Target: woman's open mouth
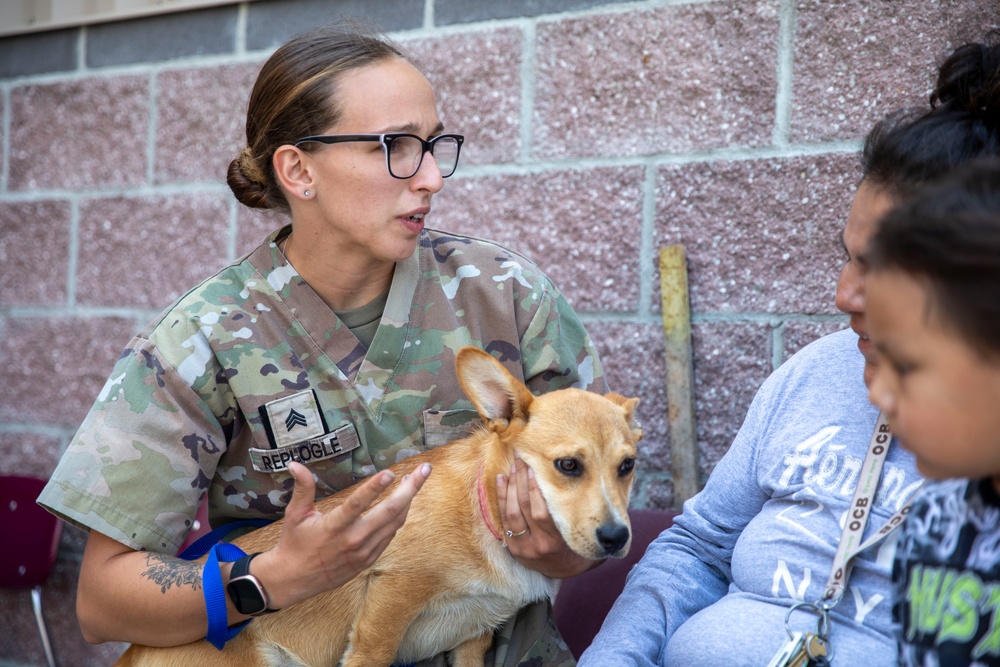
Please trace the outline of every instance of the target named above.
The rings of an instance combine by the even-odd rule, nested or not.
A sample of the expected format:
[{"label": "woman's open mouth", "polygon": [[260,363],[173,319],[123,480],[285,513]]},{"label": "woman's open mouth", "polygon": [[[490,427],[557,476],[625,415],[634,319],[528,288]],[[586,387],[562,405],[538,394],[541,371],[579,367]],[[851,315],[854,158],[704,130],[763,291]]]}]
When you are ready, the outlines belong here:
[{"label": "woman's open mouth", "polygon": [[408,216],[402,216],[398,218],[406,229],[412,233],[418,234],[423,230],[424,224],[423,220],[424,220],[425,213],[416,213]]}]

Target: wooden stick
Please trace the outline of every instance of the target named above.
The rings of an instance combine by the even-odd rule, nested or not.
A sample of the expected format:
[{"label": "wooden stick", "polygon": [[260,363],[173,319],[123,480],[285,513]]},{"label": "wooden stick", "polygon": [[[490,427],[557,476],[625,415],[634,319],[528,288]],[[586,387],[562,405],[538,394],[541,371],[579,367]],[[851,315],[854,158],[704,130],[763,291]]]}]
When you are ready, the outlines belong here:
[{"label": "wooden stick", "polygon": [[674,502],[677,509],[700,490],[699,455],[695,426],[693,391],[693,366],[691,344],[691,321],[685,249],[683,245],[672,245],[660,249],[660,270],[663,320],[665,344],[666,386],[671,454],[671,468],[674,484]]}]

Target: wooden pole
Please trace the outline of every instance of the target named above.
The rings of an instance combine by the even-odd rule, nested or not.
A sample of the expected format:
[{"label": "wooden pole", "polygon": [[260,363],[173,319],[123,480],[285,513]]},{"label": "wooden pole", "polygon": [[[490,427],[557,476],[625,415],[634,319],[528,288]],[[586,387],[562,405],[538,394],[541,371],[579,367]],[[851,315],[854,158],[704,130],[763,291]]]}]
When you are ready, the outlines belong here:
[{"label": "wooden pole", "polygon": [[691,344],[691,320],[685,249],[683,245],[672,245],[660,249],[660,270],[666,370],[666,390],[668,406],[669,433],[671,448],[671,468],[674,484],[674,502],[677,509],[700,490],[699,455],[695,426],[693,391],[693,366]]}]

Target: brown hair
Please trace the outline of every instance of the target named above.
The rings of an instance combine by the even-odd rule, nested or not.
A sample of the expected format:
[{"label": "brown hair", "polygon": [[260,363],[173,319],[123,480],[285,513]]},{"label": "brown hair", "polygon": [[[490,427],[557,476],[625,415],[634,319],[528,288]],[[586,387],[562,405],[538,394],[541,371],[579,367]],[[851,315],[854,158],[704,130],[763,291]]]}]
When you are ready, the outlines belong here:
[{"label": "brown hair", "polygon": [[289,205],[279,186],[273,170],[272,157],[277,148],[304,136],[320,134],[338,121],[341,113],[336,97],[338,80],[345,72],[394,58],[406,59],[399,48],[378,32],[353,22],[338,22],[295,37],[277,49],[262,67],[249,99],[246,124],[247,145],[229,165],[227,181],[236,198],[248,207],[289,211]]}]

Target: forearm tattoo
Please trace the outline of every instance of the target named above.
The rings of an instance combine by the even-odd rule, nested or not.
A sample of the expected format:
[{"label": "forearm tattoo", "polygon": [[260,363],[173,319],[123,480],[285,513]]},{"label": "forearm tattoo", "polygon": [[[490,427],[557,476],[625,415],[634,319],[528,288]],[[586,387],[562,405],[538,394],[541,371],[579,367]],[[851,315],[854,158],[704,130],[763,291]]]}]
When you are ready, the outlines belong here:
[{"label": "forearm tattoo", "polygon": [[146,557],[148,569],[140,575],[161,586],[161,592],[165,593],[174,585],[179,586],[190,585],[194,590],[198,590],[202,587],[201,564],[153,553],[148,553]]}]

